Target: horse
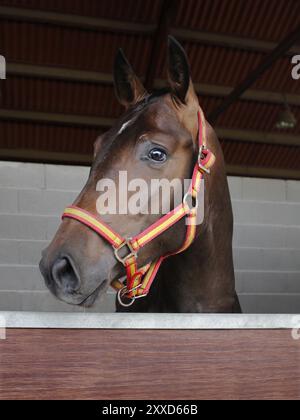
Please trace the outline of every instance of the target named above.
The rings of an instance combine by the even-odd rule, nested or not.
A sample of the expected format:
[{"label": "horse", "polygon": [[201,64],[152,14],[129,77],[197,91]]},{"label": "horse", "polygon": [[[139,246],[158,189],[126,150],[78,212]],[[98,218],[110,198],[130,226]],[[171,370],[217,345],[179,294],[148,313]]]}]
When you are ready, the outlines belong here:
[{"label": "horse", "polygon": [[[233,226],[233,214],[222,149],[214,130],[205,119],[192,81],[190,67],[186,53],[176,39],[169,35],[167,52],[168,58],[168,88],[149,94],[121,50],[117,51],[114,67],[114,85],[117,98],[126,111],[108,131],[98,137],[94,145],[94,156],[89,177],[86,184],[71,208],[65,213],[61,224],[53,240],[47,249],[43,251],[40,269],[49,290],[59,299],[69,304],[90,307],[107,292],[114,279],[122,279],[133,266],[124,264],[131,258],[134,262],[134,274],[131,278],[131,289],[121,284],[116,303],[116,312],[199,313],[240,313],[241,309],[236,291],[232,248]],[[99,195],[97,185],[101,179],[111,179],[121,189],[118,178],[119,171],[126,171],[129,180],[141,178],[149,184],[152,179],[180,179],[182,183],[191,178],[196,164],[199,163],[201,181],[205,183],[204,222],[195,226],[193,235],[184,252],[176,253],[186,241],[187,229],[186,217],[178,217],[175,223],[169,225],[137,251],[129,239],[151,226],[161,226],[162,214],[141,213],[137,214],[107,214],[98,219],[97,202]],[[139,295],[138,291],[143,277],[153,261],[159,261],[155,274],[151,280],[151,287]],[[201,164],[204,150],[209,150],[215,159],[214,166],[209,170]],[[184,200],[180,210],[191,215],[196,208],[196,199]],[[197,144],[203,129],[205,134],[205,146]]]}]

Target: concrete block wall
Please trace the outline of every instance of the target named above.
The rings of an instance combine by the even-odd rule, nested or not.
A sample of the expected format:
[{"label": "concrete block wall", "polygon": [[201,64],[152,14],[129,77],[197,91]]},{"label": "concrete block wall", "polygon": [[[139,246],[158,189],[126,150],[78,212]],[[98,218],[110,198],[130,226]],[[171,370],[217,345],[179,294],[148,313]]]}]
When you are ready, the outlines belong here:
[{"label": "concrete block wall", "polygon": [[[51,240],[59,224],[62,212],[67,205],[73,202],[88,177],[89,169],[84,167],[76,167],[0,162],[0,310],[83,312],[84,310],[80,308],[69,306],[55,299],[46,289],[38,268],[41,252]],[[112,293],[107,298],[91,311],[111,312],[114,305],[114,297]]]},{"label": "concrete block wall", "polygon": [[[69,306],[56,300],[45,288],[37,267],[42,250],[52,238],[59,224],[61,214],[66,205],[72,202],[85,183],[89,172],[89,168],[63,166],[0,162],[0,310],[67,311],[83,312],[83,309]],[[300,182],[289,181],[231,177],[229,181],[235,217],[234,254],[237,283],[237,288],[244,311],[250,313],[300,313]],[[95,308],[86,310],[96,312],[109,312],[114,310],[114,294],[112,290]]]},{"label": "concrete block wall", "polygon": [[237,288],[244,311],[252,313],[300,313],[300,181],[290,181],[233,177],[229,179],[230,189],[232,197],[235,221],[234,244],[234,254]]}]

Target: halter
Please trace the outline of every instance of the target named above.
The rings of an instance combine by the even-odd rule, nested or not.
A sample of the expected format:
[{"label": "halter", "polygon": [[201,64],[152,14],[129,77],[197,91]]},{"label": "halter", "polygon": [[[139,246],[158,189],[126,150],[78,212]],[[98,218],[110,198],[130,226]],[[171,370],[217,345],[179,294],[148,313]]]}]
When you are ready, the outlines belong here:
[{"label": "halter", "polygon": [[[113,248],[115,257],[126,268],[126,284],[121,280],[114,280],[111,285],[118,293],[118,297],[119,303],[123,306],[131,306],[137,298],[141,298],[147,296],[158,271],[163,261],[172,255],[178,254],[186,250],[193,242],[196,236],[196,226],[198,203],[198,195],[204,175],[210,173],[210,169],[213,165],[215,161],[215,157],[212,152],[206,148],[206,129],[204,116],[201,108],[198,113],[198,120],[199,126],[198,137],[199,151],[198,158],[193,171],[192,180],[188,191],[184,197],[182,203],[173,210],[168,213],[141,233],[134,237],[130,238],[124,238],[117,233],[100,219],[89,212],[75,206],[71,206],[66,208],[62,217],[76,220],[91,229],[111,244]],[[178,251],[163,256],[141,268],[138,268],[137,260],[139,250],[163,233],[178,222],[185,217],[187,220],[187,229],[184,243]],[[126,303],[125,298],[130,300]]]}]

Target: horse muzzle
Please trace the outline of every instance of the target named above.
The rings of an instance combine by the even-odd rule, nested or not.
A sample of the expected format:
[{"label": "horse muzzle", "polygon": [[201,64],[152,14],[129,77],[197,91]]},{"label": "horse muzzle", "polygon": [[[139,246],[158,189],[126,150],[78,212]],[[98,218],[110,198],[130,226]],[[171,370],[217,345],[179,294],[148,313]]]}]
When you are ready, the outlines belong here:
[{"label": "horse muzzle", "polygon": [[98,286],[89,292],[83,290],[83,285],[75,263],[71,257],[66,255],[55,259],[49,264],[46,257],[47,253],[45,252],[40,263],[40,270],[44,278],[47,288],[59,299],[69,304],[76,305],[80,305],[85,307],[89,307],[93,305],[101,292],[106,286],[106,281],[98,282]]}]

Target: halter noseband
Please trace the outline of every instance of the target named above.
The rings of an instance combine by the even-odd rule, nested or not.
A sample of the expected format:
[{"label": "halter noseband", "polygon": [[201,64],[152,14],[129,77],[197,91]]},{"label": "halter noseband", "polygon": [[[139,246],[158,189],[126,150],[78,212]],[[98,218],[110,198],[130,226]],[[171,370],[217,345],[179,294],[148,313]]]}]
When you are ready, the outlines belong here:
[{"label": "halter noseband", "polygon": [[[210,173],[210,169],[213,165],[215,161],[215,157],[212,152],[206,148],[206,129],[204,116],[201,108],[198,113],[199,130],[198,134],[199,148],[199,154],[194,169],[191,183],[188,191],[180,205],[153,224],[141,233],[132,238],[124,238],[114,231],[113,229],[91,213],[75,206],[71,206],[66,208],[62,217],[76,220],[88,227],[102,237],[112,245],[116,259],[125,267],[127,276],[126,285],[120,280],[114,280],[111,285],[114,289],[118,291],[118,297],[119,303],[123,306],[131,306],[137,298],[146,297],[159,269],[163,261],[170,256],[178,254],[186,250],[194,241],[196,234],[198,200],[198,196],[203,178],[205,173]],[[138,268],[137,261],[137,255],[139,250],[185,217],[187,218],[187,228],[185,241],[180,249],[174,253],[163,256],[141,268]],[[124,302],[124,298],[130,299],[128,303]]]}]

